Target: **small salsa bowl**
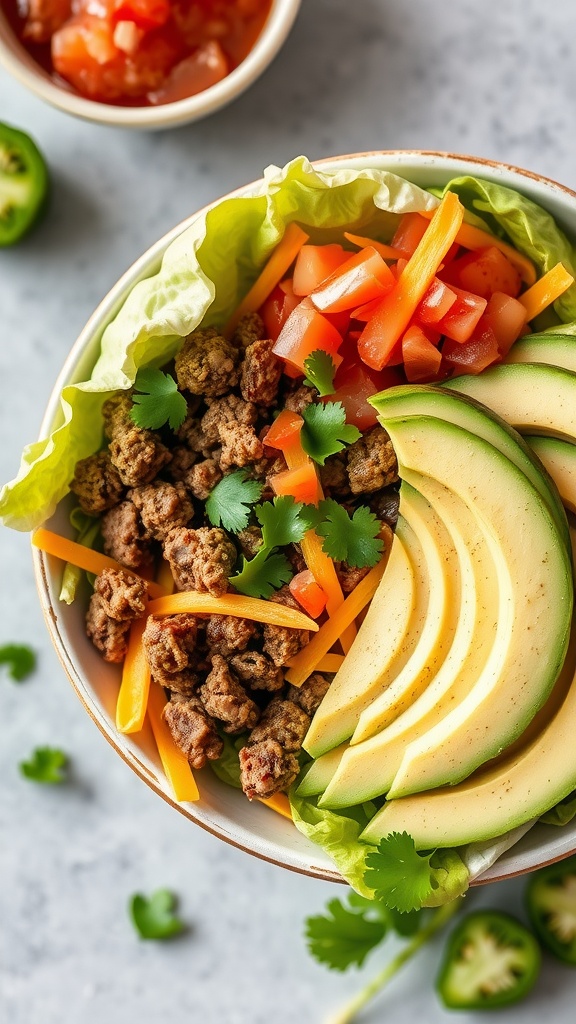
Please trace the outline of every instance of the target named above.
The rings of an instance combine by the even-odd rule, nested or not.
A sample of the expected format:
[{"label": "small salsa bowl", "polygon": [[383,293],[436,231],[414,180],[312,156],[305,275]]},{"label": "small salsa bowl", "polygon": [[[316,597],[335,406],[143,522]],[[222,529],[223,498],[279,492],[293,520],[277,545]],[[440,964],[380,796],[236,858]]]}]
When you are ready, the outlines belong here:
[{"label": "small salsa bowl", "polygon": [[269,16],[254,46],[242,63],[221,81],[199,93],[177,101],[156,106],[117,106],[88,99],[70,90],[63,81],[61,86],[44,68],[40,66],[17,38],[0,6],[0,64],[34,94],[64,112],[103,125],[150,130],[173,128],[202,119],[222,108],[237,98],[256,81],[274,59],[288,37],[300,8],[301,0],[272,0]]},{"label": "small salsa bowl", "polygon": [[[200,773],[201,800],[195,804],[176,804],[161,766],[151,734],[121,735],[115,727],[115,707],[119,678],[117,667],[106,664],[85,635],[83,601],[68,606],[58,601],[62,563],[33,548],[34,567],[41,604],[50,636],[64,669],[84,707],[118,754],[156,793],[193,822],[224,841],[262,859],[300,873],[333,881],[344,881],[325,854],[296,830],[292,823],[256,801],[250,803],[242,793],[219,781],[208,767]],[[318,162],[315,166],[325,172],[369,167],[393,172],[425,187],[442,186],[454,176],[472,174],[515,189],[547,209],[566,232],[576,237],[576,193],[548,179],[507,165],[465,156],[423,151],[390,151],[343,156]],[[210,208],[202,208],[159,240],[126,272],[99,305],[75,343],[54,386],[42,424],[41,437],[48,436],[59,413],[59,398],[63,386],[87,378],[96,360],[104,327],[111,321],[135,284],[156,272],[166,247]],[[537,825],[477,880],[476,884],[523,874],[576,852],[576,821],[561,828]],[[62,502],[50,524],[54,530],[70,536],[67,502]],[[249,194],[260,182],[253,183],[227,195],[223,199]]]}]

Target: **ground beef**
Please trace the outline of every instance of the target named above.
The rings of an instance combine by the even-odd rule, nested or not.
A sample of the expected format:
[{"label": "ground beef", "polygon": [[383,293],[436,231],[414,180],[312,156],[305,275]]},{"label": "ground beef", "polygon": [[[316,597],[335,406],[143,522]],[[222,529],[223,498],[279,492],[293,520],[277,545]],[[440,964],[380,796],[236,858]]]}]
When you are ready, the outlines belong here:
[{"label": "ground beef", "polygon": [[217,446],[221,441],[221,428],[225,425],[236,427],[253,427],[257,420],[258,413],[255,405],[242,399],[233,393],[222,398],[209,401],[207,411],[202,418],[200,426],[207,443]]},{"label": "ground beef", "polygon": [[89,515],[99,515],[114,506],[120,501],[123,494],[123,484],[120,474],[113,464],[107,451],[101,451],[77,462],[73,479],[70,484],[71,491],[77,495],[81,509]]},{"label": "ground beef", "polygon": [[196,695],[184,700],[178,698],[170,700],[164,707],[163,717],[177,746],[186,756],[192,768],[200,770],[208,760],[215,760],[222,754],[223,742],[219,736],[214,722],[206,712],[200,700]]},{"label": "ground beef", "polygon": [[284,407],[290,411],[300,414],[316,399],[317,393],[315,389],[302,384],[297,389],[286,395],[284,403]]},{"label": "ground beef", "polygon": [[174,482],[184,482],[187,475],[198,458],[198,453],[192,450],[185,445],[179,445],[172,449],[172,459],[167,468],[167,474]]},{"label": "ground beef", "polygon": [[199,691],[202,702],[207,712],[215,718],[224,723],[224,732],[232,734],[240,733],[247,729],[252,729],[258,720],[259,710],[256,704],[249,698],[244,689],[230,670],[224,658],[220,655],[214,654],[212,658],[212,669]]},{"label": "ground beef", "polygon": [[147,485],[135,488],[128,493],[128,497],[139,511],[142,523],[149,536],[159,541],[163,541],[172,528],[185,526],[193,516],[194,511],[193,506],[182,483],[171,484],[163,481],[156,481]]},{"label": "ground beef", "polygon": [[111,459],[117,469],[122,481],[126,486],[135,487],[150,483],[163,467],[171,461],[171,455],[167,448],[162,444],[157,435],[150,431],[134,426],[126,431],[116,435],[111,441],[109,446]]},{"label": "ground beef", "polygon": [[109,440],[135,426],[130,414],[133,406],[133,392],[131,390],[118,392],[105,401],[102,410],[105,437]]},{"label": "ground beef", "polygon": [[349,499],[351,495],[350,486],[346,466],[346,459],[344,454],[339,453],[326,459],[325,465],[319,468],[320,479],[323,490],[327,497],[331,497],[345,499]]},{"label": "ground beef", "polygon": [[398,519],[400,500],[400,494],[399,490],[389,488],[373,496],[369,503],[371,511],[381,520],[385,522],[394,530]]},{"label": "ground beef", "polygon": [[[178,438],[190,452],[207,457],[209,456],[212,448],[217,442],[217,436],[212,445],[208,440],[201,427],[200,421],[195,412],[189,411],[183,423],[176,433]],[[190,465],[197,460],[193,459]]]},{"label": "ground beef", "polygon": [[[255,479],[264,484],[264,489],[262,493],[262,501],[272,500],[275,494],[271,484],[272,477],[279,473],[287,470],[287,464],[282,453],[279,452],[267,457],[265,453],[264,457],[256,461],[252,466],[247,468],[247,473],[250,478]],[[274,451],[264,445],[264,453]]]},{"label": "ground beef", "polygon": [[376,426],[348,448],[347,468],[352,494],[370,494],[395,482],[398,478],[398,466],[392,443],[386,431],[381,426]]},{"label": "ground beef", "polygon": [[225,423],[220,426],[220,436],[222,444],[222,449],[219,464],[222,471],[224,472],[232,467],[244,467],[262,458],[263,454],[263,447],[255,432],[254,428],[245,426]]},{"label": "ground beef", "polygon": [[206,459],[195,464],[184,477],[184,484],[194,497],[201,501],[206,501],[212,490],[222,478],[222,472],[214,459]]},{"label": "ground beef", "polygon": [[126,500],[117,505],[103,516],[101,527],[104,552],[126,567],[140,571],[146,570],[152,565],[153,559],[149,544],[149,539],[142,525],[137,509],[131,501]]},{"label": "ground beef", "polygon": [[116,621],[129,622],[144,615],[146,610],[147,596],[147,586],[144,580],[123,570],[110,568],[102,571],[96,578],[93,591],[101,597],[101,604],[107,615]]},{"label": "ground beef", "polygon": [[248,744],[257,743],[268,739],[272,739],[279,743],[284,751],[295,753],[299,751],[310,723],[310,717],[304,710],[291,700],[284,700],[275,697],[262,714],[260,721],[252,731],[248,740]]},{"label": "ground beef", "polygon": [[175,360],[175,368],[179,388],[207,398],[223,395],[238,383],[239,373],[237,366],[239,355],[238,350],[224,338],[220,336],[214,327],[195,331],[186,338]]},{"label": "ground beef", "polygon": [[241,318],[234,332],[232,339],[232,344],[237,348],[246,348],[250,345],[259,340],[265,338],[266,332],[264,322],[258,313],[250,313]]},{"label": "ground beef", "polygon": [[303,683],[301,687],[290,686],[286,696],[287,701],[297,704],[311,718],[319,706],[330,686],[330,681],[319,673],[314,673]]},{"label": "ground beef", "polygon": [[259,526],[249,526],[239,532],[237,537],[242,553],[249,559],[254,556],[262,545],[262,532]]},{"label": "ground beef", "polygon": [[233,653],[244,651],[256,632],[256,624],[250,620],[240,617],[225,615],[211,615],[208,619],[206,625],[206,644],[211,651],[227,658]]},{"label": "ground beef", "polygon": [[[309,642],[309,631],[273,625],[266,623],[263,629],[264,640],[263,647],[264,652],[269,655],[276,666],[283,666]],[[288,607],[301,610],[299,605],[292,596],[287,585],[283,586],[271,596],[270,600]]]},{"label": "ground beef", "polygon": [[342,590],[346,594],[350,594],[361,581],[369,573],[369,567],[360,568],[348,566],[345,562],[335,564],[336,571]]},{"label": "ground beef", "polygon": [[247,347],[241,369],[240,390],[243,398],[248,402],[252,402],[261,406],[274,406],[277,401],[279,385],[283,370],[283,363],[272,351],[274,341],[265,339],[256,341]]},{"label": "ground beef", "polygon": [[86,632],[88,637],[94,645],[102,654],[105,661],[113,663],[123,663],[127,651],[130,620],[120,621],[111,618],[107,613],[105,603],[99,593],[94,593],[90,600],[86,620]]},{"label": "ground beef", "polygon": [[298,760],[293,754],[285,752],[280,744],[271,738],[263,741],[245,746],[239,751],[240,773],[242,788],[248,799],[265,798],[278,792],[287,791],[297,777],[299,770]]},{"label": "ground beef", "polygon": [[235,547],[223,529],[203,527],[198,529],[176,528],[168,536],[164,544],[164,555],[170,564],[178,590],[195,590],[203,593],[207,592],[216,597],[222,596],[229,588],[228,578],[232,573],[237,555]]},{"label": "ground beef", "polygon": [[307,569],[307,565],[303,555],[299,544],[291,544],[285,551],[287,557],[294,570],[294,573],[297,574]]},{"label": "ground beef", "polygon": [[191,668],[191,655],[195,655],[198,639],[198,622],[195,616],[183,613],[164,617],[152,615],[148,617],[142,639],[148,662],[155,680],[168,688],[181,690],[182,686],[173,686],[172,678],[175,674],[187,671]]},{"label": "ground beef", "polygon": [[158,674],[153,674],[154,681],[168,689],[172,695],[184,698],[188,698],[196,693],[201,677],[198,672],[188,669],[165,676],[163,680]]},{"label": "ground beef", "polygon": [[282,689],[284,684],[284,675],[281,668],[275,666],[267,656],[257,651],[248,650],[232,657],[230,663],[235,673],[243,683],[247,684],[252,690],[262,690],[270,692],[276,692]]}]

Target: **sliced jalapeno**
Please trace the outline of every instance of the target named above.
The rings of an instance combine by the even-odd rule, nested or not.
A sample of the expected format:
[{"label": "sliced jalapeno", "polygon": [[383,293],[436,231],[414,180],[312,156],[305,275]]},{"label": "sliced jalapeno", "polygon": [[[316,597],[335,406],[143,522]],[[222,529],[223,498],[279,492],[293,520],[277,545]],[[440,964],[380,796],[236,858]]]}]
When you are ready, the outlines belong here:
[{"label": "sliced jalapeno", "polygon": [[538,871],[529,879],[526,893],[527,908],[531,923],[543,946],[562,961],[576,966],[576,855]]},{"label": "sliced jalapeno", "polygon": [[479,911],[470,914],[462,920],[450,937],[437,981],[437,990],[446,1008],[478,1010],[504,1007],[520,1000],[531,990],[538,976],[540,965],[540,951],[536,939],[522,924],[507,914],[497,911]]},{"label": "sliced jalapeno", "polygon": [[48,175],[45,162],[35,143],[24,133],[0,121],[0,246],[8,246],[18,241],[31,227],[41,212],[45,201],[48,189]]}]

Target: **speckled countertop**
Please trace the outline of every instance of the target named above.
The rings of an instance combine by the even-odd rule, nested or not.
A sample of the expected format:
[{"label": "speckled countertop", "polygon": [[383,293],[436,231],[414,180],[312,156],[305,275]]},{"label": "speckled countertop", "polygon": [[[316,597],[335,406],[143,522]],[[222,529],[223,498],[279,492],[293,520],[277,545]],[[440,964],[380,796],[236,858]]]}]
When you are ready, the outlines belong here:
[{"label": "speckled countertop", "polygon": [[[450,4],[432,0],[306,0],[288,44],[264,77],[232,107],[195,126],[154,136],[97,128],[48,109],[0,70],[0,116],[35,135],[50,162],[54,184],[51,211],[39,230],[17,249],[0,252],[0,481],[13,476],[22,444],[34,438],[55,376],[86,318],[119,275],[157,238],[196,208],[258,175],[267,163],[282,163],[302,151],[312,158],[379,148],[443,149],[499,159],[527,167],[576,188],[576,61],[576,8],[567,0],[542,5],[531,0],[463,0]],[[0,641],[32,642],[39,653],[39,672],[19,688],[0,678],[0,1018],[12,1024],[181,1024],[265,1024],[316,1024],[360,985],[359,975],[332,976],[306,956],[301,922],[339,888],[282,871],[225,846],[176,814],[135,777],[102,738],[77,701],[50,646],[36,599],[27,537],[0,531]],[[364,1021],[481,1021],[478,1015],[450,1016],[441,1010],[431,989],[440,946],[431,946],[363,1017]],[[164,945],[137,941],[125,911],[130,893],[167,886],[179,893],[189,932],[179,941]],[[535,1024],[546,1014],[560,1024],[573,1021],[576,975],[547,961],[537,990],[527,1004],[490,1018],[494,1023]],[[73,779],[64,788],[37,787],[20,778],[16,766],[36,744],[62,745],[73,759]],[[469,905],[497,905],[521,912],[521,880],[475,892]],[[378,953],[361,976],[378,970]]]}]

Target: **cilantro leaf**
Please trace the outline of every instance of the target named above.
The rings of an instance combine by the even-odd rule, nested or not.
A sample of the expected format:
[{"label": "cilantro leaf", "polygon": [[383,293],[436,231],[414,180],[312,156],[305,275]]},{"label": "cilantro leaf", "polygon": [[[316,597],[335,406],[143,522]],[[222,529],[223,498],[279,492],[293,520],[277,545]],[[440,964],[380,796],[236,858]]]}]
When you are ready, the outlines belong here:
[{"label": "cilantro leaf", "polygon": [[213,526],[221,526],[230,531],[236,533],[247,528],[250,512],[249,506],[258,500],[262,494],[263,484],[255,480],[248,480],[246,469],[240,469],[223,477],[212,490],[205,504],[206,513]]},{"label": "cilantro leaf", "polygon": [[310,917],[306,920],[306,935],[309,952],[320,962],[326,964],[330,969],[344,971],[351,966],[361,967],[368,954],[383,940],[387,932],[387,921],[382,918],[374,920],[369,916],[373,908],[366,899],[367,906],[360,908],[352,899],[350,894],[348,907],[338,899],[330,900],[327,905],[327,914]]},{"label": "cilantro leaf", "polygon": [[342,450],[346,444],[355,443],[361,436],[360,431],[354,426],[346,423],[346,412],[341,402],[328,402],[320,404],[310,403],[302,413],[304,421],[301,432],[301,440],[303,448],[310,457],[320,465],[324,465],[326,458]]},{"label": "cilantro leaf", "polygon": [[133,395],[133,406],[130,413],[131,418],[138,427],[156,430],[168,422],[172,430],[177,430],[184,421],[187,411],[187,404],[185,398],[178,390],[176,382],[172,376],[154,368],[150,367],[138,371],[135,382],[135,389],[142,393]]},{"label": "cilantro leaf", "polygon": [[348,565],[359,568],[372,567],[378,562],[384,547],[382,539],[378,537],[381,527],[380,520],[365,506],[360,506],[351,517],[341,505],[333,499],[324,499],[319,505],[324,520],[316,526],[316,533],[325,539],[322,549],[335,561],[345,561]]},{"label": "cilantro leaf", "polygon": [[236,590],[248,596],[268,599],[276,589],[280,588],[284,583],[288,583],[294,574],[293,568],[287,558],[281,553],[276,553],[263,546],[249,562],[243,555],[241,572],[234,577],[229,577],[229,581]]},{"label": "cilantro leaf", "polygon": [[68,763],[68,756],[59,749],[47,747],[39,747],[34,750],[29,760],[19,763],[21,774],[32,781],[49,784],[59,784],[66,781],[65,769]]},{"label": "cilantro leaf", "polygon": [[423,906],[435,887],[435,872],[430,862],[433,854],[421,854],[416,851],[414,841],[407,832],[393,832],[381,841],[376,852],[368,854],[366,861],[365,883],[375,891],[376,899],[381,900],[388,908],[397,910],[403,913],[419,909]]},{"label": "cilantro leaf", "polygon": [[323,350],[319,349],[313,352],[304,360],[304,367],[306,375],[303,383],[308,386],[313,387],[317,389],[321,397],[327,396],[334,393],[334,376],[336,371],[336,367],[334,361],[330,355]]},{"label": "cilantro leaf", "polygon": [[266,548],[280,547],[301,541],[304,535],[311,527],[313,517],[310,512],[310,508],[316,513],[314,506],[307,506],[288,495],[283,495],[274,498],[273,502],[269,501],[257,506],[254,511],[257,519],[262,527],[263,543]]},{"label": "cilantro leaf", "polygon": [[170,890],[160,889],[148,897],[139,893],[133,895],[130,900],[129,907],[131,918],[140,938],[148,940],[161,940],[170,938],[181,933],[185,927],[183,922],[174,911],[176,906],[176,898]]},{"label": "cilantro leaf", "polygon": [[28,675],[32,673],[36,665],[36,656],[34,651],[26,645],[14,644],[6,644],[0,648],[0,664],[4,664],[7,666],[8,674],[12,680],[19,682],[25,679]]}]

